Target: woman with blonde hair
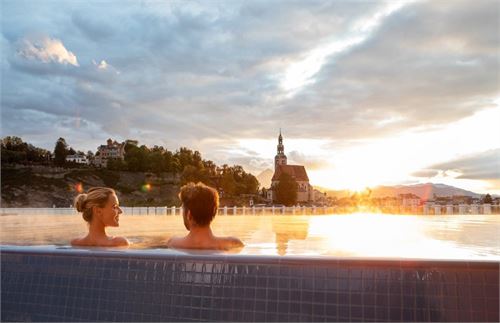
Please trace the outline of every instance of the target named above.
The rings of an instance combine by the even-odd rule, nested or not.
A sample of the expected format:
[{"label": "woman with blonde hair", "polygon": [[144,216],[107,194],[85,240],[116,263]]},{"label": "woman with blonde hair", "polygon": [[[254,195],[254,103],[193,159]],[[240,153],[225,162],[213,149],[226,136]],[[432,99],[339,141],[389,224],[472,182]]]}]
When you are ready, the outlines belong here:
[{"label": "woman with blonde hair", "polygon": [[88,223],[89,231],[85,237],[73,239],[70,243],[74,246],[101,246],[105,247],[128,246],[129,244],[128,240],[123,237],[109,237],[106,233],[104,228],[108,226],[115,227],[119,227],[119,216],[122,212],[116,195],[114,189],[103,187],[95,187],[88,190],[88,192],[77,196],[74,204],[77,211],[82,213],[83,219]]}]

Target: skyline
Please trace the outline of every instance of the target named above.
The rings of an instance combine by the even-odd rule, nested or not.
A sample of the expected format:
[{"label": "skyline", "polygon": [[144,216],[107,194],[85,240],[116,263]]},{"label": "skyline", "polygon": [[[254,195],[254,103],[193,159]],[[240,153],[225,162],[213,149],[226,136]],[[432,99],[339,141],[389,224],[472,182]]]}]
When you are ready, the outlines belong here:
[{"label": "skyline", "polygon": [[500,139],[499,46],[499,5],[494,1],[331,2],[327,1],[299,2],[257,2],[218,1],[206,6],[201,2],[128,2],[126,7],[119,2],[69,2],[2,1],[2,136],[16,135],[37,146],[52,150],[58,137],[63,137],[76,150],[94,150],[108,138],[119,140],[134,139],[149,146],[156,144],[171,150],[184,146],[201,151],[203,157],[221,164],[239,164],[255,175],[273,166],[279,128],[283,131],[285,150],[290,164],[305,164],[312,185],[335,189],[362,189],[368,186],[424,183],[442,183],[481,193],[500,194]]}]

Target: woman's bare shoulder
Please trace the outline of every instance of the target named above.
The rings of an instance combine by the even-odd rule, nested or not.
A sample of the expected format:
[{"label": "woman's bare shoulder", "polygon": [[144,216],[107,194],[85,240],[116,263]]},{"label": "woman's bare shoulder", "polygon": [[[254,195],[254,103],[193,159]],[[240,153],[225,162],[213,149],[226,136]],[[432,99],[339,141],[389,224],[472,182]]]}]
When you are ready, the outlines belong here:
[{"label": "woman's bare shoulder", "polygon": [[109,238],[108,240],[92,241],[87,237],[83,237],[85,238],[76,238],[72,240],[70,242],[72,246],[84,246],[107,247],[125,247],[130,245],[129,241],[126,238],[122,237],[117,237]]},{"label": "woman's bare shoulder", "polygon": [[89,245],[87,239],[85,238],[75,238],[70,241],[70,244],[73,246],[87,246]]},{"label": "woman's bare shoulder", "polygon": [[130,245],[130,242],[124,237],[115,237],[111,239],[111,245],[114,246],[120,247],[121,246],[125,247]]}]

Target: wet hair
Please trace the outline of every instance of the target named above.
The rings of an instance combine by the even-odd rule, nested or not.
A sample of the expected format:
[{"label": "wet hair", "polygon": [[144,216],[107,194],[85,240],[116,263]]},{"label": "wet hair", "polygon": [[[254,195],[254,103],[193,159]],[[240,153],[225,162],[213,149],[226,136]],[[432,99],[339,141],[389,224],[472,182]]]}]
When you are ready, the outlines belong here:
[{"label": "wet hair", "polygon": [[88,190],[87,193],[80,194],[76,197],[74,201],[74,205],[77,211],[82,213],[82,216],[85,221],[90,223],[92,219],[92,207],[97,206],[103,208],[109,200],[109,196],[116,193],[113,189],[105,187],[95,187]]},{"label": "wet hair", "polygon": [[184,208],[184,212],[190,211],[191,214],[195,223],[200,226],[206,226],[210,224],[217,212],[219,204],[219,196],[217,190],[200,182],[196,184],[191,182],[181,187],[179,197],[182,202]]}]

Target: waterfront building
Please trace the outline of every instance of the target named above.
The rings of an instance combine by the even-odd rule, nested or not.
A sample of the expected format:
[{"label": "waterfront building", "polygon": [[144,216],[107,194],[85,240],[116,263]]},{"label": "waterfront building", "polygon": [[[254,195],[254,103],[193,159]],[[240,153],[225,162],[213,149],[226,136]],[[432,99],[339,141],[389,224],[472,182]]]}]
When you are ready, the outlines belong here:
[{"label": "waterfront building", "polygon": [[317,189],[313,189],[314,198],[313,198],[316,204],[325,205],[329,203],[328,198],[326,192],[322,192]]},{"label": "waterfront building", "polygon": [[399,194],[400,206],[405,207],[416,207],[421,205],[422,203],[421,198],[418,196],[414,194],[410,193],[406,194]]}]

